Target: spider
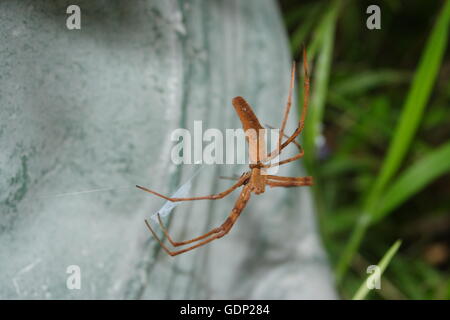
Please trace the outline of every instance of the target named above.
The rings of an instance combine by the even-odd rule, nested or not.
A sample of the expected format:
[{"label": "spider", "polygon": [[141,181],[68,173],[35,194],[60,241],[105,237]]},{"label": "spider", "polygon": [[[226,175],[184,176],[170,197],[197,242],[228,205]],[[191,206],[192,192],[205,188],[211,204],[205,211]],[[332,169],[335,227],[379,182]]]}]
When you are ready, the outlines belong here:
[{"label": "spider", "polygon": [[[213,195],[185,198],[172,198],[138,185],[136,187],[142,190],[172,202],[200,200],[215,200],[223,198],[239,187],[244,186],[227,219],[219,226],[200,236],[184,241],[174,241],[167,231],[158,213],[159,225],[172,246],[177,247],[194,244],[186,248],[172,252],[156,234],[146,219],[145,222],[149,230],[168,255],[175,256],[190,251],[228,234],[248,202],[252,193],[260,194],[265,192],[265,186],[276,187],[287,187],[310,186],[314,183],[311,176],[301,177],[285,177],[265,174],[265,169],[285,164],[300,159],[304,154],[304,150],[294,139],[302,132],[307,111],[309,98],[309,79],[306,52],[303,48],[304,87],[303,107],[298,126],[291,136],[284,135],[284,133],[290,109],[295,79],[295,61],[293,62],[291,70],[290,88],[278,139],[278,147],[266,155],[264,148],[265,144],[264,137],[261,133],[264,128],[245,99],[239,96],[232,99],[232,103],[241,121],[243,128],[246,133],[253,130],[257,134],[250,134],[246,137],[249,144],[250,171],[244,173],[233,186],[222,192]],[[264,164],[280,154],[290,143],[294,143],[300,152],[294,156],[276,163]],[[287,138],[283,143],[282,138]]]}]

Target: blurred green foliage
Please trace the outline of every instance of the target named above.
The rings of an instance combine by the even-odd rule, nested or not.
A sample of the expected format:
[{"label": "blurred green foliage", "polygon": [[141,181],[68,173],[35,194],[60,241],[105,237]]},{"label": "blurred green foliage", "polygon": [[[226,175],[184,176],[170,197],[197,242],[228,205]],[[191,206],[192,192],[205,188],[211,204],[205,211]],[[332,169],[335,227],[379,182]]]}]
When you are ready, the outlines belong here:
[{"label": "blurred green foliage", "polygon": [[[375,264],[384,256],[391,260],[382,278],[382,290],[358,291],[357,297],[393,299],[450,299],[449,267],[450,247],[450,95],[450,56],[448,48],[450,17],[450,1],[383,1],[331,0],[309,1],[279,0],[289,34],[293,55],[298,58],[302,43],[306,43],[311,76],[311,92],[310,107],[303,137],[306,168],[315,178],[314,193],[323,240],[335,269],[338,288],[343,298],[352,298],[367,276],[366,269],[368,265]],[[375,3],[381,7],[381,30],[370,30],[366,27],[367,7]],[[403,240],[401,248],[391,246],[398,238]],[[302,98],[301,85],[299,85],[299,103]]]}]

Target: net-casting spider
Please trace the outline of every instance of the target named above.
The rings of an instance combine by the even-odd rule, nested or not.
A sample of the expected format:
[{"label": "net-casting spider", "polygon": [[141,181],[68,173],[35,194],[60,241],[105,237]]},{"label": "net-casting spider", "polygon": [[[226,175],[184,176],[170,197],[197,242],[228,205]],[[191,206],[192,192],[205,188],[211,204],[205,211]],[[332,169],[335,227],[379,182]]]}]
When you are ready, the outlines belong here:
[{"label": "net-casting spider", "polygon": [[[178,242],[173,240],[164,226],[158,213],[159,224],[169,242],[175,247],[183,246],[192,243],[196,244],[177,251],[171,251],[156,234],[146,219],[145,222],[149,230],[158,241],[161,246],[171,257],[194,249],[226,235],[231,229],[249,200],[252,193],[259,194],[264,193],[266,185],[273,187],[286,187],[309,186],[313,184],[312,177],[286,177],[264,174],[267,168],[282,165],[297,160],[304,155],[303,149],[294,139],[302,132],[307,111],[309,98],[309,79],[306,52],[303,48],[304,87],[303,108],[297,128],[291,136],[286,136],[284,132],[291,106],[292,95],[295,79],[295,61],[292,66],[289,94],[279,134],[277,148],[268,154],[265,153],[265,137],[262,130],[264,129],[248,103],[241,97],[234,97],[232,103],[239,117],[245,132],[251,131],[256,133],[247,135],[247,140],[249,144],[250,171],[243,174],[233,186],[226,190],[217,194],[207,196],[184,198],[171,198],[141,186],[136,186],[138,188],[172,202],[200,200],[215,200],[223,198],[239,187],[244,186],[230,214],[223,224],[202,235],[192,239]],[[282,152],[281,151],[291,143],[294,143],[300,151],[297,155],[275,163],[265,164]],[[282,143],[283,137],[288,138]]]}]

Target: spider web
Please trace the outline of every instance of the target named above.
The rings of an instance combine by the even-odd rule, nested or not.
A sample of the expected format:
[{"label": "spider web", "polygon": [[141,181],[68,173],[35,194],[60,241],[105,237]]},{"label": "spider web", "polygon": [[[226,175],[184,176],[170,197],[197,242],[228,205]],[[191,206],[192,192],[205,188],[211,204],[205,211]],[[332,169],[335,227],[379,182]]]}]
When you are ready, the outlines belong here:
[{"label": "spider web", "polygon": [[[206,167],[203,165],[196,169],[189,179],[180,186],[178,188],[171,196],[171,198],[176,198],[187,197],[192,186],[192,182],[197,175]],[[177,206],[182,202],[176,202],[166,201],[162,207],[150,217],[154,222],[158,222],[158,213],[162,218],[170,214],[176,206]]]}]

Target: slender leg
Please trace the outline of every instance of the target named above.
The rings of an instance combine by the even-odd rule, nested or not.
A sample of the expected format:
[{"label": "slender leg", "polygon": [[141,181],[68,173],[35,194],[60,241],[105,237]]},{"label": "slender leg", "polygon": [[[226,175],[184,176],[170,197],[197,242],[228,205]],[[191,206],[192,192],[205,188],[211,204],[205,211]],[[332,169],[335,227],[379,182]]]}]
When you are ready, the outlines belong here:
[{"label": "slender leg", "polygon": [[[295,140],[293,140],[292,143],[294,143],[300,152],[301,150],[302,152],[302,146]],[[274,127],[269,125],[265,124],[265,126],[271,129],[275,129]],[[285,134],[282,135],[287,138],[289,137],[289,136]]]},{"label": "slender leg", "polygon": [[267,182],[265,183],[271,187],[292,187],[305,186],[309,186],[313,185],[313,181],[312,177],[309,176],[305,177],[285,177],[269,176],[273,178],[268,178]]},{"label": "slender leg", "polygon": [[297,128],[294,132],[280,147],[273,151],[268,155],[266,160],[268,161],[272,159],[278,155],[281,151],[283,149],[293,141],[294,141],[297,136],[301,133],[303,129],[309,102],[309,96],[310,86],[308,69],[306,53],[305,47],[303,50],[303,64],[305,76],[304,81],[304,86],[303,107],[300,119]]},{"label": "slender leg", "polygon": [[266,158],[265,161],[269,161],[278,155],[281,150],[282,140],[282,138],[286,136],[284,132],[288,118],[292,103],[292,92],[294,87],[295,81],[295,71],[296,69],[295,60],[292,65],[291,72],[290,88],[289,89],[288,97],[281,126],[276,149],[269,153]]},{"label": "slender leg", "polygon": [[302,181],[306,179],[306,180],[310,180],[314,179],[310,176],[300,177],[288,177],[271,175],[267,175],[267,179],[271,180],[282,181]]},{"label": "slender leg", "polygon": [[[246,186],[242,191],[230,215],[220,227],[216,228],[207,233],[210,237],[194,245],[187,248],[176,251],[171,251],[160,239],[153,230],[147,220],[145,221],[147,226],[152,234],[157,240],[166,253],[173,256],[189,251],[206,244],[214,240],[222,237],[228,233],[238,218],[242,211],[245,207],[250,197],[251,193],[250,187]],[[205,238],[206,233],[205,235],[195,238],[195,239],[200,240]],[[195,241],[193,238],[192,241]]]},{"label": "slender leg", "polygon": [[303,105],[301,117],[299,121],[298,126],[294,133],[281,145],[281,150],[283,149],[301,133],[303,129],[309,103],[310,82],[308,68],[306,52],[305,47],[303,50],[303,55],[304,79],[304,88]]},{"label": "slender leg", "polygon": [[284,136],[284,132],[286,125],[291,106],[292,102],[292,92],[294,87],[295,79],[295,72],[296,66],[294,61],[292,65],[291,74],[290,86],[289,91],[287,103],[285,109],[284,115],[281,126],[280,131],[280,133],[278,141],[278,149],[280,148],[281,144],[282,137]]},{"label": "slender leg", "polygon": [[184,245],[201,240],[208,237],[209,236],[216,233],[218,233],[222,230],[219,228],[215,228],[208,232],[198,237],[192,239],[179,242],[173,240],[169,234],[167,229],[164,225],[161,219],[159,214],[158,213],[158,218],[159,224],[164,233],[166,237],[172,245],[176,247]]},{"label": "slender leg", "polygon": [[301,152],[298,154],[294,156],[278,162],[277,163],[273,163],[265,165],[263,165],[263,168],[268,168],[277,166],[281,165],[297,160],[302,157],[304,156],[304,152],[302,149]]},{"label": "slender leg", "polygon": [[193,246],[189,247],[188,248],[176,251],[170,251],[170,250],[160,239],[153,230],[147,220],[145,220],[147,226],[150,231],[159,243],[160,245],[168,255],[173,256],[183,253],[190,250],[195,249],[195,248],[210,242],[224,235],[224,231],[213,236]]},{"label": "slender leg", "polygon": [[237,183],[228,189],[220,193],[212,195],[206,196],[197,197],[181,198],[174,198],[168,197],[156,192],[141,186],[136,185],[136,187],[142,190],[160,197],[172,202],[186,201],[201,200],[215,200],[220,199],[226,196],[239,187],[244,184],[251,174],[249,172],[242,175],[237,182]]},{"label": "slender leg", "polygon": [[[304,151],[300,144],[297,141],[293,140],[292,143],[294,143],[298,149],[299,151],[299,153],[298,154],[294,156],[276,163],[263,165],[263,168],[268,168],[277,166],[285,164],[296,160],[304,156]],[[273,127],[266,125],[267,126],[270,128],[274,128]],[[284,134],[284,138],[288,136]]]}]

